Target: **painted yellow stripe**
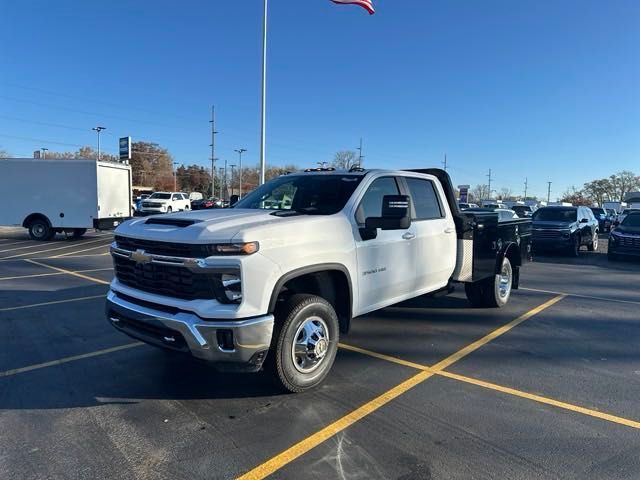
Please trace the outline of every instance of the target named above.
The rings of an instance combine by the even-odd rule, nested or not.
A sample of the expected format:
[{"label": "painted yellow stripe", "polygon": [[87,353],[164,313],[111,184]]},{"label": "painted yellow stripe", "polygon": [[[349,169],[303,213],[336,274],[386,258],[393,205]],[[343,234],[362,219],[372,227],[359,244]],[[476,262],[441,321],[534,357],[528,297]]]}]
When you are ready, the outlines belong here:
[{"label": "painted yellow stripe", "polygon": [[[27,279],[30,278],[45,277],[61,275],[65,275],[65,272],[54,272],[50,273],[46,273],[27,275],[23,275],[7,277],[0,277],[0,281],[9,280]],[[114,270],[110,267],[108,268],[103,268],[82,270],[74,271],[74,273],[87,273],[105,271]]]},{"label": "painted yellow stripe", "polygon": [[[99,240],[94,240],[86,242],[82,242],[78,243],[75,242],[65,246],[53,248],[31,252],[23,253],[5,257],[4,256],[3,260],[7,260],[21,257],[31,255],[35,255],[43,253],[76,247],[95,243],[100,242],[104,242],[104,239],[97,239]],[[29,247],[25,247],[22,249],[31,248]],[[4,252],[4,251],[0,251],[0,253]],[[16,249],[10,249],[13,250],[18,250]],[[5,250],[6,251],[10,250]]]},{"label": "painted yellow stripe", "polygon": [[433,373],[422,371],[402,383],[370,401],[324,428],[308,437],[259,466],[237,478],[241,480],[253,480],[262,479],[272,474],[281,468],[363,418],[369,415],[399,396],[432,376]]},{"label": "painted yellow stripe", "polygon": [[11,311],[33,308],[37,307],[53,305],[81,301],[94,299],[101,298],[106,299],[106,293],[101,295],[96,295],[92,296],[80,297],[70,299],[39,303],[20,306],[6,307],[0,308],[0,312]]},{"label": "painted yellow stripe", "polygon": [[640,429],[640,422],[613,415],[564,402],[534,394],[468,377],[444,371],[434,373],[441,376],[500,392],[511,395],[545,404],[586,415],[633,428]]},{"label": "painted yellow stripe", "polygon": [[520,287],[521,290],[550,294],[558,295],[562,295],[593,300],[609,302],[623,303],[625,304],[640,305],[640,301],[617,299],[597,296],[593,296],[580,294],[561,292],[539,289]]},{"label": "painted yellow stripe", "polygon": [[535,308],[530,310],[514,320],[493,331],[480,339],[474,342],[450,356],[432,366],[432,370],[443,370],[496,338],[506,333],[513,328],[518,325],[555,304],[567,296],[563,295],[558,295]]},{"label": "painted yellow stripe", "polygon": [[405,366],[411,368],[421,370],[429,369],[424,365],[408,361],[395,357],[383,354],[369,350],[361,348],[356,346],[339,343],[338,346],[343,349],[359,353],[390,362]]},{"label": "painted yellow stripe", "polygon": [[100,284],[109,285],[110,282],[105,281],[97,278],[88,276],[83,274],[53,266],[49,265],[30,259],[25,259],[27,262],[44,267],[60,272]]},{"label": "painted yellow stripe", "polygon": [[96,351],[84,354],[66,357],[60,359],[10,370],[0,372],[0,377],[6,377],[18,374],[63,364],[83,359],[99,356],[144,345],[142,342],[135,342],[114,347]]},{"label": "painted yellow stripe", "polygon": [[[399,385],[391,389],[336,421],[330,425],[311,435],[238,478],[238,480],[253,480],[262,479],[272,474],[302,455],[321,444],[328,439],[362,419],[415,386],[434,375],[436,366],[431,368],[412,362],[408,362],[385,355],[372,352],[376,358],[390,361],[414,368],[418,368],[422,371]],[[508,331],[514,327],[554,304],[565,296],[558,296],[531,310],[505,325],[495,330],[481,339],[446,358],[437,364],[441,369],[454,363],[478,348]],[[349,346],[349,350],[358,351],[362,353],[371,351]]]}]

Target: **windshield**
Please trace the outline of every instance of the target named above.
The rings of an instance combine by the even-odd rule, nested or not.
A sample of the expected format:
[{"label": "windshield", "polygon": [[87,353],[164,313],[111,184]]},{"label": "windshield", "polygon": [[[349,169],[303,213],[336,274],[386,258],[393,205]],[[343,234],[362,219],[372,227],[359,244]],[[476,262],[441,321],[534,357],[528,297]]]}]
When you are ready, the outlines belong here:
[{"label": "windshield", "polygon": [[151,199],[169,199],[171,198],[171,194],[169,193],[154,193],[148,198]]},{"label": "windshield", "polygon": [[575,222],[577,217],[577,210],[570,208],[543,208],[536,211],[533,215],[533,220],[538,221],[572,222]]},{"label": "windshield", "polygon": [[288,210],[306,214],[329,215],[336,213],[344,207],[363,177],[362,175],[337,175],[333,174],[323,175],[294,175],[278,177],[266,183],[248,195],[234,206],[234,208],[279,210]]},{"label": "windshield", "polygon": [[629,215],[621,222],[621,226],[630,227],[640,227],[640,214],[631,214],[633,215]]},{"label": "windshield", "polygon": [[606,215],[606,213],[604,209],[600,208],[591,208],[592,212],[596,215]]},{"label": "windshield", "polygon": [[517,211],[531,211],[531,207],[529,206],[525,206],[519,205],[521,206],[514,206],[513,205],[512,210]]}]

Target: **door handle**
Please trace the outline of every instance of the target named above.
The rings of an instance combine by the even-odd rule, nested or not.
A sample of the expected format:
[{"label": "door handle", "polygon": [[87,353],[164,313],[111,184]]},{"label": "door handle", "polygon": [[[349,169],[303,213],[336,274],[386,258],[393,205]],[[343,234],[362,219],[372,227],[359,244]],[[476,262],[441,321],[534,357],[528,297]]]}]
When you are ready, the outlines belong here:
[{"label": "door handle", "polygon": [[410,240],[414,238],[415,238],[416,235],[410,232],[407,232],[402,235],[402,238],[406,240]]},{"label": "door handle", "polygon": [[444,229],[444,233],[449,234],[454,232],[454,228],[450,227],[448,227]]}]

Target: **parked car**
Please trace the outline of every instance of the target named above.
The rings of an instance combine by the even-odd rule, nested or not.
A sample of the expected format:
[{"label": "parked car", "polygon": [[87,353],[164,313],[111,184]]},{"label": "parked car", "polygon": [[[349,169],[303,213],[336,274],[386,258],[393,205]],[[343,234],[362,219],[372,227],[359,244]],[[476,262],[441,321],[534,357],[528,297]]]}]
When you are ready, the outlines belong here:
[{"label": "parked car", "polygon": [[612,223],[611,219],[604,208],[594,207],[590,207],[591,210],[599,223],[599,228],[600,232],[607,232],[611,229]]},{"label": "parked car", "polygon": [[217,199],[208,198],[210,199],[204,199],[192,200],[191,203],[191,209],[194,210],[201,210],[206,209],[217,208],[217,207],[216,203]]},{"label": "parked car", "polygon": [[501,222],[517,219],[519,218],[515,211],[510,209],[502,208],[483,208],[479,207],[477,208],[471,208],[463,210],[466,213],[472,213],[493,212],[498,214],[498,221]]},{"label": "parked car", "polygon": [[[334,362],[341,334],[347,334],[352,318],[425,294],[445,294],[453,291],[453,282],[462,284],[471,304],[478,307],[500,307],[506,305],[513,289],[518,288],[521,267],[528,259],[531,220],[521,219],[499,224],[495,213],[476,214],[459,211],[450,178],[444,170],[382,171],[361,169],[355,172],[321,171],[300,172],[276,177],[247,195],[234,208],[173,214],[168,218],[136,219],[119,227],[111,250],[116,276],[110,286],[106,308],[107,319],[118,331],[167,350],[187,353],[230,371],[260,371],[264,364],[283,388],[296,393],[315,387],[325,378]],[[283,191],[291,202],[283,203]]]},{"label": "parked car", "polygon": [[190,192],[189,195],[189,200],[192,202],[197,200],[201,200],[205,199],[204,195],[202,193],[198,192]]},{"label": "parked car", "polygon": [[640,211],[628,213],[621,223],[612,230],[609,236],[608,249],[608,260],[615,260],[623,256],[633,256],[640,257]]},{"label": "parked car", "polygon": [[482,208],[502,209],[508,209],[507,205],[506,205],[502,203],[482,202]]},{"label": "parked car", "polygon": [[510,208],[516,213],[518,217],[523,218],[527,218],[532,216],[534,211],[531,206],[527,205],[514,205]]},{"label": "parked car", "polygon": [[633,212],[637,212],[640,211],[640,209],[628,208],[626,208],[618,215],[617,220],[618,223],[621,223],[627,215]]},{"label": "parked car", "polygon": [[155,192],[142,202],[140,212],[144,215],[166,213],[170,213],[178,211],[190,210],[190,202],[186,194],[179,192]]},{"label": "parked car", "polygon": [[471,208],[478,208],[478,205],[474,203],[459,202],[458,205],[460,209],[461,210],[465,210]]},{"label": "parked car", "polygon": [[533,233],[532,242],[534,250],[566,250],[573,256],[578,256],[580,248],[585,244],[589,251],[597,251],[599,227],[598,221],[589,208],[580,206],[574,207],[551,206],[538,209],[532,216],[533,223],[532,227]]}]

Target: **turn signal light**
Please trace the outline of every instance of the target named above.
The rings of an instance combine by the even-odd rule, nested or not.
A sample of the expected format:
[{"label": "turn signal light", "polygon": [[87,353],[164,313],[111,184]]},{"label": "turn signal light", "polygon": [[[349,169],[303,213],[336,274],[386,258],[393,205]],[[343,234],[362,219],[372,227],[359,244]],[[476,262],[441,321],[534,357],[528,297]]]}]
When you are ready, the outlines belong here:
[{"label": "turn signal light", "polygon": [[234,244],[219,244],[215,246],[216,253],[228,255],[249,255],[255,253],[259,250],[259,246],[258,242],[246,242],[248,243]]}]

